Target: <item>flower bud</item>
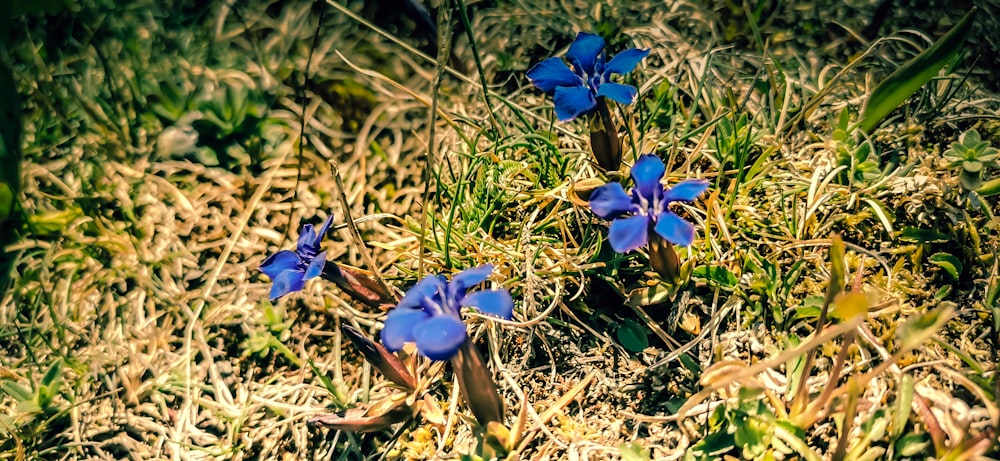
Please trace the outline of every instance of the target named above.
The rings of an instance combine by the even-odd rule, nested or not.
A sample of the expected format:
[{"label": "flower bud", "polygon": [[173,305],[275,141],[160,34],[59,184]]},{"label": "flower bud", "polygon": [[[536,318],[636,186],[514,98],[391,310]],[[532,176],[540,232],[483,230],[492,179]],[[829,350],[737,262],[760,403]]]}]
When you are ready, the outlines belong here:
[{"label": "flower bud", "polygon": [[499,395],[498,390],[490,372],[477,348],[467,340],[463,343],[458,352],[451,360],[452,365],[457,378],[461,392],[480,425],[486,426],[491,422],[503,423],[503,402]]},{"label": "flower bud", "polygon": [[356,329],[349,325],[343,324],[341,328],[344,334],[359,350],[368,362],[382,373],[389,380],[407,389],[412,390],[416,388],[416,381],[399,358],[390,352],[383,346],[369,339]]},{"label": "flower bud", "polygon": [[344,265],[340,265],[327,261],[323,271],[323,278],[333,282],[353,299],[371,307],[379,307],[383,305],[396,303],[393,296],[374,278],[361,270]]},{"label": "flower bud", "polygon": [[621,165],[622,149],[615,124],[612,119],[605,97],[597,97],[596,111],[590,117],[590,137],[592,150],[600,167],[609,172],[618,171]]},{"label": "flower bud", "polygon": [[674,249],[673,244],[662,238],[658,233],[653,230],[651,225],[649,232],[649,258],[650,264],[654,271],[667,281],[673,281],[678,277],[679,273],[680,260]]}]

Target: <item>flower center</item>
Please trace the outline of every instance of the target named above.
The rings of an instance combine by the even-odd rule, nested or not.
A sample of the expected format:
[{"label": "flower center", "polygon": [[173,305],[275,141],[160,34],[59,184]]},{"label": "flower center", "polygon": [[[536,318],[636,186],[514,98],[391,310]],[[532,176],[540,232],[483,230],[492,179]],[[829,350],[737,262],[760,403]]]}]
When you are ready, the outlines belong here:
[{"label": "flower center", "polygon": [[654,192],[652,197],[648,197],[640,193],[638,189],[634,189],[633,196],[633,203],[632,210],[635,214],[649,217],[655,221],[658,215],[668,209],[669,202],[663,200],[663,193]]},{"label": "flower center", "polygon": [[318,252],[315,249],[308,245],[304,245],[298,249],[298,254],[301,259],[306,261],[310,261],[315,258]]},{"label": "flower center", "polygon": [[592,93],[596,93],[601,84],[606,82],[604,71],[606,65],[604,52],[595,57],[594,65],[592,72],[588,72],[580,63],[574,60],[571,63],[575,71],[580,78],[583,84],[590,89]]},{"label": "flower center", "polygon": [[433,296],[425,296],[420,304],[424,310],[433,316],[451,314],[456,315],[459,311],[458,307],[454,299],[448,296],[447,291],[448,284],[445,283],[438,287],[438,288]]}]

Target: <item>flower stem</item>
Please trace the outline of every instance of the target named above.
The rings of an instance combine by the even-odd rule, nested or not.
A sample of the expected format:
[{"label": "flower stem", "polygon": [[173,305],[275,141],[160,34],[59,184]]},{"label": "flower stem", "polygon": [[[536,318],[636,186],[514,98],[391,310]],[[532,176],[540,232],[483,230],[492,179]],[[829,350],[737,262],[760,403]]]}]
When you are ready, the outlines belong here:
[{"label": "flower stem", "polygon": [[592,150],[600,167],[609,172],[617,171],[621,164],[621,146],[616,127],[607,104],[606,97],[597,97],[596,114],[591,119],[591,130],[590,134]]}]

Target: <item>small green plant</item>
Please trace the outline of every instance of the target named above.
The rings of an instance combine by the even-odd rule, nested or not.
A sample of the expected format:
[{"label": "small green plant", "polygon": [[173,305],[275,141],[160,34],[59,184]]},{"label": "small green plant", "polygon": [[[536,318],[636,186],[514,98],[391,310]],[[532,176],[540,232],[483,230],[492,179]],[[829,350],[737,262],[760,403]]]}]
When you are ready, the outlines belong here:
[{"label": "small green plant", "polygon": [[55,361],[47,370],[39,382],[32,381],[27,387],[16,379],[0,379],[0,402],[9,398],[16,402],[11,413],[0,413],[0,452],[9,453],[15,446],[20,447],[26,446],[33,450],[46,445],[44,439],[54,432],[58,432],[66,416],[65,410],[56,397],[61,394],[63,366],[62,361]]},{"label": "small green plant", "polygon": [[[771,446],[801,448],[804,444],[802,440],[802,431],[787,424],[780,424],[776,416],[765,404],[763,390],[743,386],[738,392],[738,398],[725,405],[718,405],[708,420],[707,427],[709,434],[694,444],[684,457],[686,461],[714,459],[721,453],[739,453],[743,459],[765,459],[765,455],[773,456],[775,449]],[[810,451],[802,451],[803,459],[819,459]]]},{"label": "small green plant", "polygon": [[266,328],[253,330],[243,344],[244,356],[257,355],[261,357],[267,357],[273,351],[281,354],[292,363],[299,365],[302,361],[295,353],[284,344],[291,336],[290,328],[293,322],[285,319],[284,310],[270,303],[264,303],[263,316],[259,323]]},{"label": "small green plant", "polygon": [[11,379],[0,382],[0,391],[17,401],[15,409],[15,423],[38,416],[46,419],[61,410],[54,402],[55,397],[59,394],[62,383],[62,362],[55,362],[48,369],[38,384],[32,388],[28,388]]},{"label": "small green plant", "polygon": [[846,106],[840,113],[836,127],[831,137],[835,146],[837,168],[842,168],[837,177],[837,181],[841,184],[867,183],[881,176],[880,166],[878,160],[878,154],[874,149],[870,140],[866,139],[860,141],[854,136],[856,128],[851,126],[848,108]]},{"label": "small green plant", "polygon": [[[749,274],[749,285],[743,291],[751,318],[759,318],[762,314],[765,321],[772,321],[778,324],[785,324],[787,320],[785,310],[787,306],[787,299],[791,292],[793,287],[802,275],[805,265],[805,261],[797,261],[786,267],[764,258],[755,250],[751,250],[744,261],[743,274]],[[800,308],[791,312],[793,319],[800,319],[807,316],[806,310]]]},{"label": "small green plant", "polygon": [[988,141],[982,140],[977,130],[973,129],[963,133],[957,142],[952,143],[950,148],[943,154],[948,162],[945,166],[949,168],[959,168],[959,183],[965,190],[976,190],[982,185],[984,174],[987,168],[999,168],[997,161],[998,150],[990,145]]},{"label": "small green plant", "polygon": [[972,29],[972,25],[977,15],[977,8],[972,8],[949,32],[927,49],[901,66],[874,89],[866,103],[861,116],[860,129],[866,133],[870,133],[893,111],[902,104],[958,56],[966,40]]},{"label": "small green plant", "polygon": [[252,165],[259,163],[259,156],[262,131],[267,112],[267,108],[260,94],[245,87],[227,86],[223,89],[217,90],[209,100],[202,101],[198,107],[204,117],[193,121],[190,125],[199,133],[199,144],[210,148],[215,155],[214,159],[209,158],[210,164],[214,163],[227,168],[243,163],[247,157]]},{"label": "small green plant", "polygon": [[[249,164],[252,168],[259,164],[262,150],[267,141],[265,130],[273,121],[268,118],[269,109],[265,97],[259,92],[244,85],[227,84],[204,96],[185,91],[182,86],[172,81],[166,80],[160,83],[157,89],[150,91],[150,109],[165,127],[175,127],[188,134],[195,146],[180,148],[160,146],[163,151],[186,156],[191,160],[209,166],[220,166],[229,170]],[[180,143],[183,147],[188,143]]]},{"label": "small green plant", "polygon": [[647,461],[652,460],[650,450],[644,448],[637,442],[621,443],[618,447],[622,461]]},{"label": "small green plant", "polygon": [[[855,275],[851,290],[845,291],[847,275],[846,248],[839,236],[833,236],[830,254],[830,278],[813,334],[804,340],[791,336],[783,351],[764,361],[749,365],[737,360],[723,360],[707,368],[700,379],[706,389],[691,397],[678,412],[682,417],[704,398],[716,392],[724,396],[725,404],[717,406],[708,422],[708,435],[691,446],[685,460],[717,459],[720,454],[740,455],[745,459],[772,459],[776,453],[796,453],[803,459],[821,459],[820,453],[809,443],[807,433],[819,423],[829,418],[845,422],[839,426],[835,445],[831,447],[832,459],[877,459],[883,449],[872,444],[873,440],[881,439],[889,421],[888,413],[877,413],[857,428],[852,427],[864,388],[908,353],[931,339],[954,314],[953,306],[947,305],[914,316],[899,327],[896,342],[897,350],[882,363],[863,373],[850,375],[845,380],[841,373],[848,364],[852,345],[857,339],[858,327],[867,321],[870,306],[867,295],[861,291],[861,271]],[[829,344],[836,353],[823,386],[814,386],[817,358],[823,344]],[[783,395],[754,378],[767,368],[775,369],[784,365],[787,382]],[[893,431],[905,425],[910,415],[907,410],[898,415]],[[732,391],[732,383],[740,383],[738,390]],[[838,344],[834,341],[839,335],[842,339]],[[871,437],[856,437],[860,433]]]}]

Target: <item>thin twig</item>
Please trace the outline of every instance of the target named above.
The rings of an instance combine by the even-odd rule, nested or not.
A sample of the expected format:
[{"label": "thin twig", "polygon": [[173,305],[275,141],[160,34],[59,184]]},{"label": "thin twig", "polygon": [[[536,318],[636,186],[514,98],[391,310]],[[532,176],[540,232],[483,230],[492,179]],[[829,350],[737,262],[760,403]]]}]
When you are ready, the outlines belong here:
[{"label": "thin twig", "polygon": [[346,195],[345,190],[339,168],[339,162],[332,157],[329,161],[335,181],[337,191],[337,195],[344,215],[344,219],[351,234],[353,242],[361,255],[365,263],[374,276],[376,280],[386,292],[395,294],[396,293],[385,281],[372,255],[359,231],[351,214],[351,207]]},{"label": "thin twig", "polygon": [[421,228],[420,232],[421,238],[419,242],[419,259],[417,276],[418,280],[423,277],[426,262],[425,257],[426,241],[424,237],[427,233],[428,206],[430,199],[431,172],[435,166],[435,142],[438,102],[442,75],[450,54],[449,50],[451,38],[450,25],[450,14],[447,4],[438,10],[438,40],[439,46],[434,75],[431,85],[431,105],[428,115],[428,131],[427,154],[425,167],[421,173],[421,179],[423,183],[420,224]]}]

